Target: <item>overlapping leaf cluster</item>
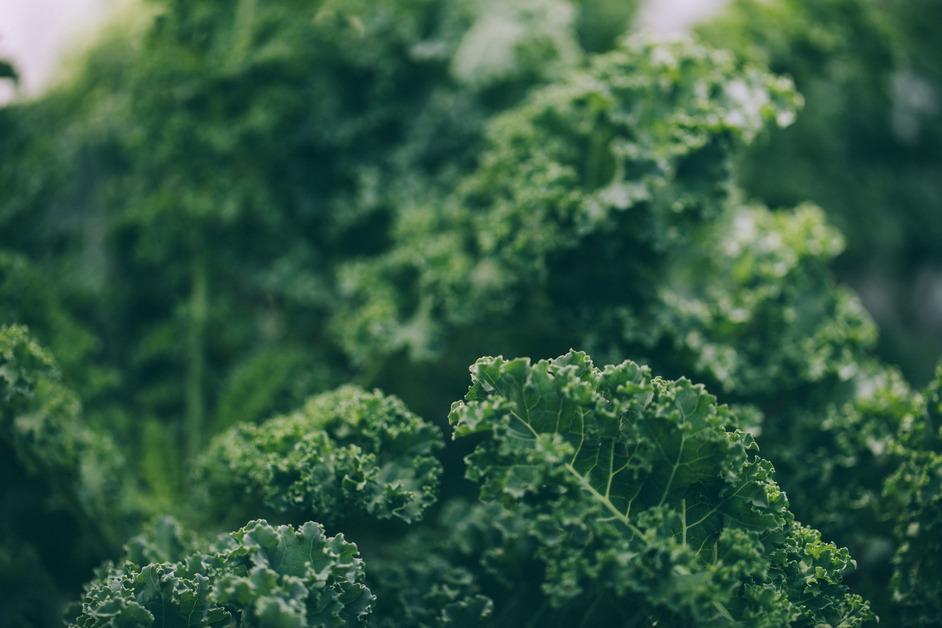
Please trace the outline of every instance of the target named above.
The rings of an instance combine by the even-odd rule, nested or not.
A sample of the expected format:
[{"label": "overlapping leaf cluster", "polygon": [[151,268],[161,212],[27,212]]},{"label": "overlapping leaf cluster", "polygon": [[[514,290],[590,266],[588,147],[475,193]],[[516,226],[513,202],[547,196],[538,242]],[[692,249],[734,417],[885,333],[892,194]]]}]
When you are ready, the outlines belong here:
[{"label": "overlapping leaf cluster", "polygon": [[[161,2],[135,37],[115,37],[94,51],[75,82],[35,102],[0,109],[3,197],[0,201],[0,324],[23,322],[60,357],[71,394],[60,384],[48,357],[19,327],[0,331],[0,378],[7,475],[3,510],[11,541],[0,546],[0,575],[15,573],[16,603],[0,602],[0,624],[51,624],[68,586],[51,563],[79,579],[91,571],[53,539],[115,537],[87,555],[108,559],[127,519],[125,478],[144,487],[135,505],[172,512],[195,531],[191,537],[166,521],[127,546],[126,562],[100,571],[71,618],[80,625],[139,624],[299,625],[365,621],[386,626],[489,625],[855,625],[873,618],[862,592],[886,623],[938,623],[938,403],[913,394],[899,372],[873,357],[877,331],[853,294],[830,274],[844,244],[815,205],[769,210],[738,189],[744,146],[794,118],[800,99],[788,80],[696,43],[620,39],[634,2],[543,0],[465,3],[450,0]],[[474,364],[472,390],[450,415],[460,439],[444,449],[438,427],[466,383],[467,365],[482,355],[532,355],[537,361],[485,358]],[[62,499],[87,532],[35,526],[45,494]],[[282,563],[277,546],[291,554],[307,541],[321,549],[306,559]],[[364,565],[346,542],[327,536],[314,520],[357,541]],[[582,352],[547,361],[574,346],[613,366],[596,369]],[[242,528],[222,543],[207,542],[212,532]]]},{"label": "overlapping leaf cluster", "polygon": [[787,123],[798,99],[787,83],[751,67],[736,64],[730,56],[693,45],[652,45],[638,42],[591,60],[588,67],[532,95],[523,105],[492,120],[479,167],[464,178],[453,196],[424,200],[403,210],[394,229],[396,243],[388,254],[344,268],[340,280],[350,302],[334,322],[341,342],[355,360],[375,360],[403,348],[420,358],[447,349],[457,326],[498,327],[509,316],[527,318],[548,328],[581,330],[618,304],[642,305],[659,283],[670,255],[689,247],[697,227],[723,214],[729,193],[729,169],[734,148],[755,135],[770,120]]},{"label": "overlapping leaf cluster", "polygon": [[767,122],[789,122],[797,99],[786,85],[718,54],[687,45],[666,46],[637,43],[598,58],[564,82],[534,93],[528,102],[494,120],[480,164],[449,197],[408,206],[401,212],[393,249],[385,255],[345,267],[341,277],[350,301],[334,325],[351,357],[370,363],[404,350],[416,361],[433,364],[493,352],[540,355],[578,345],[611,362],[634,357],[671,376],[689,375],[707,383],[748,413],[802,516],[867,557],[873,592],[885,596],[891,533],[876,502],[892,463],[886,456],[890,440],[908,411],[910,391],[896,372],[874,362],[875,328],[854,294],[834,283],[829,267],[844,244],[814,205],[778,212],[743,201],[732,180],[731,162],[738,148]]}]

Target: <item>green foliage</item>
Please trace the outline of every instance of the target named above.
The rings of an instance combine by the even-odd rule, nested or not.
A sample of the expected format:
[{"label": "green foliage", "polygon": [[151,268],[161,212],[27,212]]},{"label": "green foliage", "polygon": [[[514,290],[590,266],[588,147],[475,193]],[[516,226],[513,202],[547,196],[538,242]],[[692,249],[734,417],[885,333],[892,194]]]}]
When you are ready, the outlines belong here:
[{"label": "green foliage", "polygon": [[895,513],[896,553],[894,557],[893,596],[902,609],[902,617],[906,625],[930,626],[942,623],[942,606],[938,593],[942,587],[942,544],[939,539],[942,532],[942,364],[926,391],[924,411],[904,428],[900,436],[900,449],[901,465],[887,480],[884,495]]},{"label": "green foliage", "polygon": [[[510,625],[512,616],[507,612],[517,606],[524,606],[530,602],[523,590],[531,585],[528,575],[519,570],[515,560],[519,556],[511,556],[503,548],[499,528],[502,522],[511,522],[506,512],[501,509],[479,504],[472,505],[461,499],[453,499],[442,507],[434,520],[413,528],[405,535],[391,543],[387,540],[365,547],[368,563],[367,577],[370,588],[377,596],[373,623],[377,626],[482,626],[503,623]],[[483,561],[485,551],[494,559],[507,556],[502,565],[508,568],[495,591],[489,586],[492,573]],[[506,578],[518,577],[515,598],[501,600],[499,595],[506,592]],[[500,605],[499,612],[495,617],[495,598]]]},{"label": "green foliage", "polygon": [[[879,614],[884,625],[938,624],[938,382],[923,399],[895,368],[878,360],[876,325],[831,269],[860,284],[853,267],[871,252],[881,261],[904,239],[932,249],[935,199],[928,182],[937,114],[909,97],[938,82],[922,3],[821,0],[738,1],[706,35],[736,54],[685,41],[666,43],[622,36],[637,3],[605,0],[328,0],[152,1],[135,24],[120,25],[90,51],[71,79],[39,98],[0,109],[0,326],[0,377],[0,589],[0,626],[55,625],[64,598],[76,599],[94,564],[112,559],[142,514],[171,513],[193,531],[161,518],[127,544],[123,562],[103,567],[70,617],[79,625],[129,624],[462,626],[581,625],[858,625]],[[451,415],[460,439],[443,446],[439,429],[466,385],[467,365],[483,355],[533,356],[534,361],[485,357],[474,364],[472,389]],[[293,559],[306,541],[319,548],[311,568]],[[363,556],[313,523],[354,537]],[[824,212],[848,233],[848,250]]]},{"label": "green foliage", "polygon": [[773,213],[760,206],[734,207],[705,234],[706,241],[678,253],[658,288],[658,302],[637,321],[621,312],[618,320],[627,331],[626,337],[655,351],[659,343],[667,343],[670,354],[684,360],[676,368],[717,383],[725,391],[754,402],[765,397],[832,378],[847,379],[857,371],[859,358],[874,343],[875,329],[854,295],[834,285],[826,265],[841,249],[841,238],[826,224],[819,208],[804,205],[789,213]]},{"label": "green foliage", "polygon": [[354,545],[340,535],[327,537],[322,526],[311,521],[297,528],[286,526],[273,527],[263,520],[252,521],[206,550],[193,550],[172,561],[171,556],[187,543],[171,521],[158,522],[154,530],[163,535],[152,541],[138,539],[129,544],[125,561],[119,566],[108,566],[100,571],[98,579],[87,585],[80,604],[74,608],[68,625],[79,627],[118,626],[280,626],[296,628],[364,625],[373,597],[363,583],[363,564]]},{"label": "green foliage", "polygon": [[[836,285],[828,268],[844,245],[818,208],[806,204],[786,213],[742,203],[731,181],[733,155],[769,121],[787,123],[797,99],[785,84],[698,47],[636,44],[594,60],[590,68],[542,91],[493,121],[480,166],[444,201],[405,207],[395,233],[398,246],[382,257],[348,266],[341,277],[351,299],[334,326],[353,357],[370,364],[386,355],[401,369],[399,350],[407,350],[416,362],[447,363],[454,357],[493,352],[545,354],[571,346],[585,347],[608,361],[635,358],[672,377],[687,374],[723,392],[724,400],[749,408],[749,426],[762,435],[763,446],[802,517],[867,558],[868,593],[886,598],[891,533],[875,501],[894,462],[882,453],[905,415],[910,392],[894,373],[870,363],[876,329],[852,292]],[[635,157],[607,169],[600,183],[585,178],[598,154],[615,155],[620,145],[634,146]],[[712,89],[738,98],[701,100]],[[621,207],[613,190],[636,191]],[[623,114],[627,122],[607,128],[606,115],[618,121]],[[591,142],[591,133],[603,135],[602,150]],[[745,73],[754,82],[742,84],[730,78]],[[656,113],[664,126],[646,120]]]},{"label": "green foliage", "polygon": [[754,455],[756,441],[736,427],[736,420],[703,389],[686,380],[670,381],[651,377],[648,370],[630,362],[597,370],[585,354],[572,352],[552,361],[481,359],[472,368],[472,385],[464,403],[455,403],[449,416],[458,437],[484,433],[487,437],[468,458],[468,478],[481,483],[481,499],[498,501],[521,516],[544,564],[543,588],[553,607],[576,608],[588,624],[603,617],[623,623],[789,625],[858,625],[871,616],[865,602],[847,592],[840,579],[854,566],[847,551],[822,542],[818,533],[795,522],[768,462]]},{"label": "green foliage", "polygon": [[120,516],[100,521],[101,516],[114,510],[114,505],[124,505],[126,485],[123,477],[124,461],[120,452],[109,438],[92,430],[80,420],[80,402],[73,393],[61,384],[58,372],[50,355],[29,337],[27,330],[21,326],[0,326],[0,399],[3,403],[0,415],[0,428],[4,445],[10,447],[25,470],[49,484],[63,504],[92,521],[100,533],[115,532],[113,525],[120,528]]},{"label": "green foliage", "polygon": [[[526,306],[546,304],[548,311],[527,312],[533,320],[553,317],[549,327],[565,329],[584,322],[582,308],[595,309],[613,299],[638,300],[652,286],[669,253],[687,246],[688,232],[723,211],[731,153],[741,140],[753,137],[769,119],[787,122],[797,98],[787,84],[753,68],[739,66],[728,56],[695,46],[636,43],[593,59],[589,68],[534,94],[525,104],[492,120],[480,167],[459,184],[455,197],[404,210],[396,229],[396,244],[387,255],[345,268],[340,280],[351,304],[334,321],[340,340],[354,359],[367,363],[404,347],[420,358],[447,347],[448,327],[473,324],[493,325],[494,315],[520,314],[518,300]],[[626,286],[624,291],[602,294],[603,287]],[[578,298],[589,283],[588,299]]]},{"label": "green foliage", "polygon": [[906,373],[920,381],[927,380],[942,347],[939,308],[925,295],[938,280],[942,233],[942,197],[935,182],[942,158],[937,148],[942,128],[942,74],[934,61],[942,51],[939,40],[928,26],[942,19],[942,5],[932,0],[734,0],[720,16],[699,30],[709,41],[793,78],[807,105],[793,127],[773,133],[740,156],[739,177],[747,191],[775,207],[811,200],[820,204],[847,237],[848,249],[838,266],[841,276],[864,294],[883,330],[882,353],[905,367]]},{"label": "green foliage", "polygon": [[[520,99],[531,84],[556,77],[558,66],[578,63],[581,57],[574,33],[584,12],[562,1],[500,3],[504,16],[515,21],[512,38],[500,40],[504,24],[488,19],[491,6],[434,0],[373,2],[350,0],[310,3],[283,0],[227,7],[220,3],[152,2],[131,23],[115,25],[75,67],[75,75],[40,98],[0,108],[0,324],[25,323],[53,351],[84,406],[88,423],[111,432],[131,466],[121,475],[140,480],[149,508],[185,510],[192,461],[212,432],[242,420],[256,421],[298,406],[308,395],[344,382],[352,372],[324,332],[334,301],[334,267],[340,260],[384,248],[395,199],[418,187],[444,186],[474,157],[484,122],[492,112]],[[18,512],[44,513],[44,492],[4,466],[3,486]],[[69,582],[86,577],[87,565],[58,574],[55,557],[65,551],[49,538],[69,538],[70,531],[44,535],[41,563]],[[555,17],[533,37],[530,30],[545,14]],[[93,563],[111,554],[99,549],[85,553]],[[56,605],[31,605],[44,618]],[[22,529],[40,529],[32,519]],[[11,544],[23,535],[10,530]]]},{"label": "green foliage", "polygon": [[286,522],[316,518],[332,525],[353,520],[357,515],[414,522],[435,499],[442,467],[434,455],[443,447],[439,430],[409,411],[399,399],[349,386],[311,397],[300,411],[256,425],[243,423],[214,438],[197,468],[196,483],[206,495],[208,516],[225,521],[243,521],[259,512]]},{"label": "green foliage", "polygon": [[50,354],[37,344],[23,326],[0,326],[0,473],[4,480],[3,498],[0,502],[0,568],[10,605],[0,605],[0,617],[4,625],[21,626],[50,622],[72,589],[88,576],[92,566],[121,543],[135,522],[137,510],[142,506],[135,500],[122,453],[113,440],[84,424],[76,395],[61,383],[58,370]]}]

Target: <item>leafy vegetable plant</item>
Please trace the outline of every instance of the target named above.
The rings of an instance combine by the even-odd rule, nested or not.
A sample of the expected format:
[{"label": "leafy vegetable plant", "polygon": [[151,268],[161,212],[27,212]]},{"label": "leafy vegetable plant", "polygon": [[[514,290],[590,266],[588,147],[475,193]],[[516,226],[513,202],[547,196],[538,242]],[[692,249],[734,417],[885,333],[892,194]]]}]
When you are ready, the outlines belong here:
[{"label": "leafy vegetable plant", "polygon": [[[310,518],[334,524],[355,518],[357,514],[382,520],[396,518],[408,523],[418,520],[436,495],[441,466],[435,455],[442,446],[440,431],[410,412],[399,399],[349,386],[312,397],[299,412],[255,425],[241,425],[215,437],[197,468],[196,479],[207,494],[208,515],[239,522],[257,511],[292,520]],[[215,505],[232,513],[228,515],[211,510]]]},{"label": "leafy vegetable plant", "polygon": [[[129,555],[120,566],[107,567],[100,572],[99,579],[87,587],[71,626],[297,626],[349,626],[362,625],[373,598],[363,583],[363,565],[355,546],[345,541],[342,535],[327,537],[319,524],[308,523],[296,529],[289,526],[274,527],[260,519],[217,541],[209,550],[160,547],[143,540],[129,545]],[[163,543],[181,544],[182,540],[172,521],[162,521],[155,526],[157,532],[164,534]]]},{"label": "leafy vegetable plant", "polygon": [[923,394],[878,355],[877,329],[855,294],[833,278],[845,241],[815,204],[767,208],[739,186],[745,151],[804,115],[795,85],[745,57],[691,41],[661,42],[622,34],[636,3],[605,0],[380,0],[156,1],[142,23],[99,44],[77,77],[45,97],[0,109],[0,486],[0,626],[53,626],[100,626],[770,626],[938,625],[941,621],[942,371]]},{"label": "leafy vegetable plant", "polygon": [[598,370],[584,353],[571,352],[563,357],[532,363],[528,360],[480,359],[472,368],[472,385],[463,403],[454,404],[450,417],[458,437],[484,432],[488,436],[468,458],[468,478],[480,482],[482,499],[497,501],[523,519],[524,527],[544,565],[543,589],[551,604],[587,622],[726,625],[858,625],[872,616],[864,601],[847,592],[840,579],[854,566],[847,551],[821,541],[819,533],[796,522],[766,460],[756,456],[755,439],[737,427],[736,418],[701,387],[686,380],[670,381],[651,377],[649,370],[629,361]]}]

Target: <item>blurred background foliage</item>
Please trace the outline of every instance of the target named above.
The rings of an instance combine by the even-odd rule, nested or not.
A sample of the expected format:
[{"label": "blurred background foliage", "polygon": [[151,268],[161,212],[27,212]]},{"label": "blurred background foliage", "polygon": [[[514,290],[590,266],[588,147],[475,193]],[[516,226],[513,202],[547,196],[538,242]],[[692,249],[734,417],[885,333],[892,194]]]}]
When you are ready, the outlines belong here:
[{"label": "blurred background foliage", "polygon": [[942,46],[931,27],[942,19],[942,4],[933,0],[774,0],[732,0],[724,13],[698,29],[707,41],[732,50],[793,78],[806,103],[794,126],[773,133],[743,154],[739,170],[741,181],[749,192],[774,207],[787,206],[809,199],[821,205],[846,237],[847,249],[833,264],[839,276],[856,289],[881,328],[880,353],[901,367],[914,382],[927,383],[942,346],[942,187],[938,184],[942,157],[942,70],[937,62]]},{"label": "blurred background foliage", "polygon": [[[120,509],[44,497],[71,493],[51,480],[80,465],[76,458],[38,468],[12,435],[3,437],[0,574],[17,573],[18,605],[0,605],[0,625],[48,624],[102,558],[114,556],[134,522],[188,500],[191,463],[213,435],[241,421],[257,422],[300,406],[307,396],[349,381],[398,393],[418,414],[438,420],[464,389],[470,360],[503,346],[542,357],[563,352],[567,342],[584,341],[602,357],[648,356],[662,372],[696,375],[735,402],[773,416],[782,400],[761,386],[779,377],[807,402],[792,412],[796,424],[821,420],[818,395],[852,407],[834,445],[857,452],[872,443],[845,443],[859,416],[898,417],[910,412],[906,385],[893,369],[862,360],[878,391],[861,403],[847,381],[811,390],[869,348],[873,332],[852,298],[832,289],[827,268],[856,289],[879,326],[878,354],[921,387],[942,350],[942,110],[937,25],[942,5],[931,0],[735,0],[697,31],[704,41],[793,78],[805,104],[793,125],[764,134],[735,156],[739,195],[780,209],[813,200],[845,236],[844,251],[815,208],[779,219],[760,209],[731,212],[787,236],[783,251],[709,253],[725,222],[684,255],[687,266],[729,281],[714,285],[693,273],[657,269],[653,282],[670,275],[675,293],[628,295],[649,309],[596,321],[593,308],[608,307],[605,268],[575,254],[602,250],[601,261],[618,254],[591,238],[549,261],[549,274],[574,267],[599,280],[589,285],[567,275],[546,288],[520,273],[527,300],[518,321],[496,328],[451,304],[443,343],[426,343],[434,312],[395,321],[382,297],[384,287],[395,286],[402,301],[417,303],[423,290],[452,289],[449,276],[431,277],[410,252],[434,253],[431,243],[455,251],[471,244],[424,237],[442,221],[487,231],[453,208],[482,203],[480,189],[513,189],[518,145],[490,146],[491,161],[469,178],[489,141],[487,127],[496,116],[519,105],[533,89],[584,66],[591,53],[608,51],[635,20],[636,3],[616,0],[319,0],[149,0],[134,19],[107,28],[69,76],[44,94],[0,108],[0,324],[22,324],[56,358],[37,358],[70,397],[68,415],[83,426],[75,442],[121,452],[121,463],[95,455],[92,463],[126,479],[107,490]],[[814,306],[839,324],[817,328],[826,374],[803,372],[802,355],[787,355],[770,366],[766,355],[783,339],[771,332],[746,348],[723,315],[678,308],[676,298],[748,294],[748,306],[772,316],[779,301],[812,289],[828,296]],[[818,498],[816,479],[801,475],[808,459],[788,453],[792,437],[768,426],[765,447],[793,484],[783,481],[799,512]],[[761,254],[792,263],[793,293],[745,292],[759,280],[734,271]],[[560,131],[532,108],[503,119],[511,132],[521,129]],[[725,194],[696,180],[688,193],[706,207]],[[678,330],[719,329],[695,347]],[[734,347],[727,372],[711,357],[716,347]],[[663,325],[647,341],[625,328]],[[556,309],[583,294],[588,309]],[[72,539],[75,551],[64,553],[48,539]],[[16,80],[15,66],[2,62],[0,80]],[[837,535],[848,522],[813,521]],[[107,529],[87,525],[89,517],[111,519]],[[397,336],[388,346],[376,341],[392,328]],[[726,170],[706,170],[724,186]],[[716,147],[724,169],[729,147]],[[782,320],[766,330],[792,329]]]},{"label": "blurred background foliage", "polygon": [[[419,188],[447,189],[461,169],[472,163],[488,116],[518,101],[529,88],[580,62],[584,49],[607,49],[627,27],[634,4],[621,2],[420,2],[343,0],[221,3],[166,0],[144,3],[134,19],[107,29],[70,76],[40,97],[0,108],[0,324],[21,323],[57,357],[63,378],[82,400],[82,421],[120,443],[149,513],[167,510],[185,494],[188,463],[212,434],[240,420],[256,421],[297,406],[308,395],[351,378],[355,371],[327,334],[326,323],[337,298],[334,275],[342,262],[385,249],[396,200]],[[44,590],[11,609],[1,623],[45,623],[89,576],[96,561],[114,554],[124,537],[117,533],[89,557],[71,560],[50,549],[49,535],[83,541],[77,513],[41,498],[49,487],[29,490],[42,500],[30,506],[11,493],[2,519],[15,529],[4,546],[5,573],[34,573]],[[18,484],[19,473],[4,474],[4,486]],[[4,75],[15,78],[13,65],[4,64]]]}]

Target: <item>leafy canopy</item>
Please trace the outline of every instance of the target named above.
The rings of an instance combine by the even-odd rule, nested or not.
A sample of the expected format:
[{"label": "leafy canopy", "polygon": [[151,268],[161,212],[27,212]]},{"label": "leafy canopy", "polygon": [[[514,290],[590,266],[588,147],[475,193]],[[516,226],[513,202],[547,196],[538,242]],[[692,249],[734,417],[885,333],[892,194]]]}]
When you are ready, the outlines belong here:
[{"label": "leafy canopy", "polygon": [[[22,323],[58,359],[63,374],[21,327],[0,330],[0,585],[0,625],[55,625],[61,599],[76,597],[93,564],[111,558],[140,513],[167,510],[193,527],[192,535],[165,521],[127,546],[126,562],[101,572],[72,618],[91,624],[117,621],[239,624],[362,621],[369,587],[376,625],[605,625],[615,623],[782,625],[855,625],[870,616],[860,592],[888,624],[938,624],[938,419],[895,369],[874,359],[875,328],[853,294],[835,283],[830,268],[860,254],[860,234],[850,233],[850,258],[816,206],[770,209],[743,199],[756,192],[776,206],[808,197],[868,212],[890,196],[928,216],[934,206],[917,167],[912,178],[856,161],[892,127],[932,129],[930,115],[881,88],[898,68],[897,41],[879,39],[875,54],[844,59],[884,30],[867,0],[734,2],[756,55],[793,75],[809,101],[790,141],[764,142],[763,129],[790,124],[800,100],[790,84],[755,65],[693,43],[619,40],[635,2],[539,0],[464,3],[445,0],[208,1],[158,0],[139,31],[114,36],[95,49],[74,81],[42,98],[1,109],[0,325]],[[337,587],[298,571],[282,574],[273,554],[245,548],[319,538],[313,519],[358,541],[366,573],[338,558]],[[467,363],[484,354],[554,356],[572,345],[614,366],[596,370],[582,353],[543,363],[486,358],[477,364],[471,394],[452,416],[461,437],[445,449],[435,425],[465,385]],[[932,56],[905,54],[900,85],[920,85]],[[931,134],[886,158],[932,164]],[[214,543],[206,535],[261,518],[249,534]],[[666,377],[702,381],[729,409],[686,380],[655,379],[627,357]],[[884,222],[856,220],[883,240],[895,241]],[[346,380],[399,395],[346,387],[309,398]]]}]

